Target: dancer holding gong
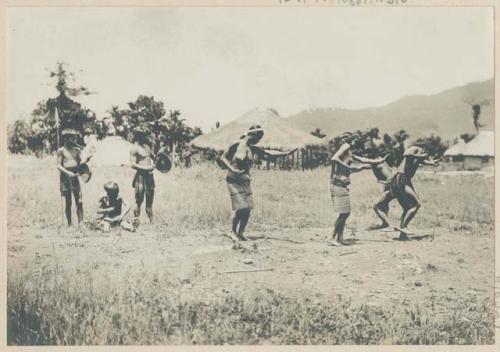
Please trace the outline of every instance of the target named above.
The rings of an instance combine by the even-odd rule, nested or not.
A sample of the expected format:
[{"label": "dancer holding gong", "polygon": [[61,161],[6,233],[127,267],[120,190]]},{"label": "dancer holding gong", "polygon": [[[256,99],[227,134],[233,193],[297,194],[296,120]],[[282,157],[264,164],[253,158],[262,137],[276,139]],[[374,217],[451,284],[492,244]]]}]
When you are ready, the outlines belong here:
[{"label": "dancer holding gong", "polygon": [[251,186],[251,180],[249,171],[255,157],[257,156],[264,160],[268,160],[276,157],[285,156],[295,151],[282,152],[267,150],[255,145],[262,139],[264,132],[260,125],[255,125],[250,127],[247,133],[239,139],[239,141],[231,145],[225,153],[221,156],[220,160],[228,170],[226,180],[231,200],[234,216],[232,222],[232,236],[235,241],[241,240],[245,242],[244,232],[254,205],[253,196]]},{"label": "dancer holding gong", "polygon": [[145,198],[145,209],[150,222],[151,224],[153,221],[153,209],[152,209],[154,197],[155,183],[153,172],[155,169],[153,149],[152,143],[148,137],[149,131],[142,126],[138,126],[133,130],[134,140],[134,145],[130,152],[130,160],[131,168],[136,171],[132,184],[132,185],[135,190],[135,196],[136,206],[134,210],[134,223],[136,227],[138,223],[141,211],[141,207]]},{"label": "dancer holding gong", "polygon": [[88,171],[86,164],[90,159],[91,155],[82,160],[81,151],[82,148],[77,144],[78,134],[76,130],[68,128],[62,131],[63,145],[57,151],[57,167],[60,172],[60,192],[65,204],[65,213],[68,226],[72,226],[72,195],[74,198],[76,206],[76,210],[79,226],[83,220],[83,205],[81,187],[78,177],[81,174]]}]

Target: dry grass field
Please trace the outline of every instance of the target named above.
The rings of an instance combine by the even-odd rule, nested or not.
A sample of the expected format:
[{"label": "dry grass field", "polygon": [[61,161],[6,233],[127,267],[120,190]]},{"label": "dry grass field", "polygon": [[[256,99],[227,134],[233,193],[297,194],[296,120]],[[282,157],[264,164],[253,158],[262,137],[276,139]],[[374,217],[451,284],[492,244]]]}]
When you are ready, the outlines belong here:
[{"label": "dry grass field", "polygon": [[[494,340],[494,179],[480,174],[446,175],[420,170],[414,182],[424,205],[412,224],[419,236],[408,242],[396,241],[397,233],[368,231],[366,227],[378,223],[370,208],[380,190],[371,172],[354,174],[351,187],[353,208],[345,237],[353,244],[340,248],[327,246],[324,241],[330,233],[334,220],[328,186],[328,170],[300,171],[253,171],[253,184],[256,206],[248,226],[248,235],[252,240],[236,251],[227,237],[231,213],[224,172],[210,165],[198,165],[189,169],[177,169],[165,175],[156,173],[155,224],[142,224],[136,233],[117,231],[106,234],[92,230],[90,225],[68,229],[62,221],[57,172],[54,160],[39,161],[31,170],[23,165],[23,158],[11,157],[9,161],[8,229],[8,343],[12,345],[47,344],[77,345],[86,344],[492,344]],[[129,204],[133,203],[131,184],[133,173],[125,168],[95,168],[93,178],[83,188],[85,220],[91,223],[105,180],[114,179],[120,186],[122,195]],[[391,218],[396,222],[401,210],[395,202],[391,207]],[[273,269],[268,271],[227,273],[252,269]]]}]

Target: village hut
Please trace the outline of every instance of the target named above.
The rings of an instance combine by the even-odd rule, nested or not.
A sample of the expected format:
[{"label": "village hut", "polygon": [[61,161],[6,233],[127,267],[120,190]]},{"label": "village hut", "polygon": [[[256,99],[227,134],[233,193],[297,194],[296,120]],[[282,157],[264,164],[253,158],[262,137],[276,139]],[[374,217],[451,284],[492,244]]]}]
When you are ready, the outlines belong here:
[{"label": "village hut", "polygon": [[130,164],[130,151],[133,146],[133,144],[119,136],[108,136],[102,140],[98,141],[93,144],[93,156],[90,163],[94,166],[125,166]]},{"label": "village hut", "polygon": [[480,131],[478,135],[467,143],[463,142],[459,142],[448,149],[444,154],[444,156],[450,158],[454,161],[461,162],[464,170],[477,170],[494,164],[494,131]]},{"label": "village hut", "polygon": [[322,146],[326,147],[328,143],[326,139],[321,139],[310,134],[290,126],[286,123],[286,119],[281,118],[275,110],[271,109],[263,109],[257,108],[246,113],[239,118],[208,133],[195,138],[190,144],[193,148],[204,150],[213,150],[220,153],[225,150],[232,144],[238,141],[239,138],[246,133],[250,126],[258,124],[264,129],[265,133],[258,145],[263,148],[283,151],[297,149],[294,153],[284,160],[278,160],[279,166],[286,163],[291,167],[302,167],[309,165],[316,155]]},{"label": "village hut", "polygon": [[463,138],[459,138],[458,141],[445,151],[443,155],[446,161],[455,162],[463,162],[463,155],[462,153],[465,148],[466,144],[466,143]]}]

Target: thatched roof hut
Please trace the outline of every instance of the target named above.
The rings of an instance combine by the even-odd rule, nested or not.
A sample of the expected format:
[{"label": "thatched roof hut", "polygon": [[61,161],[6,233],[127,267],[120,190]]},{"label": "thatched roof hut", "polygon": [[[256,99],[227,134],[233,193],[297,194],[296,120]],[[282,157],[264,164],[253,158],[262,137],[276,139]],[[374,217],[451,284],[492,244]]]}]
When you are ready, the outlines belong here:
[{"label": "thatched roof hut", "polygon": [[460,155],[464,156],[485,157],[494,157],[494,131],[480,131],[480,133],[475,137],[467,143],[466,143],[461,139],[454,145],[445,151],[444,156],[456,156]]},{"label": "thatched roof hut", "polygon": [[462,155],[463,151],[464,150],[466,146],[466,142],[462,139],[460,138],[457,142],[445,151],[444,154],[445,157],[454,157],[460,155]]},{"label": "thatched roof hut", "polygon": [[493,165],[494,159],[494,131],[480,131],[478,135],[467,143],[460,141],[448,149],[444,154],[445,157],[449,157],[454,161],[458,161],[463,162],[463,169],[470,170],[480,169],[487,166]]},{"label": "thatched roof hut", "polygon": [[191,141],[191,145],[196,148],[205,149],[213,149],[219,151],[224,150],[246,133],[250,126],[258,124],[264,129],[264,135],[258,146],[265,148],[277,150],[288,150],[298,148],[305,148],[309,146],[315,146],[326,145],[328,141],[311,135],[310,133],[291,127],[281,118],[277,112],[271,109],[255,109],[246,113],[239,118],[209,133],[202,135]]}]

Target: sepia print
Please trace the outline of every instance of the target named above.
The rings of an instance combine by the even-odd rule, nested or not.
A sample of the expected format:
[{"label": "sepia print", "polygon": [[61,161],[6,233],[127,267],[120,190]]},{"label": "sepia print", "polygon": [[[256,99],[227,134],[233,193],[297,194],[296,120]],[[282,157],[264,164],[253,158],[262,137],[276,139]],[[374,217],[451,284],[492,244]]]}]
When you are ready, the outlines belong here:
[{"label": "sepia print", "polygon": [[494,7],[360,7],[343,6],[289,7],[294,1],[276,1],[273,7],[10,7],[6,9],[7,239],[7,342],[8,346],[193,345],[489,345],[495,344],[495,177]]}]

